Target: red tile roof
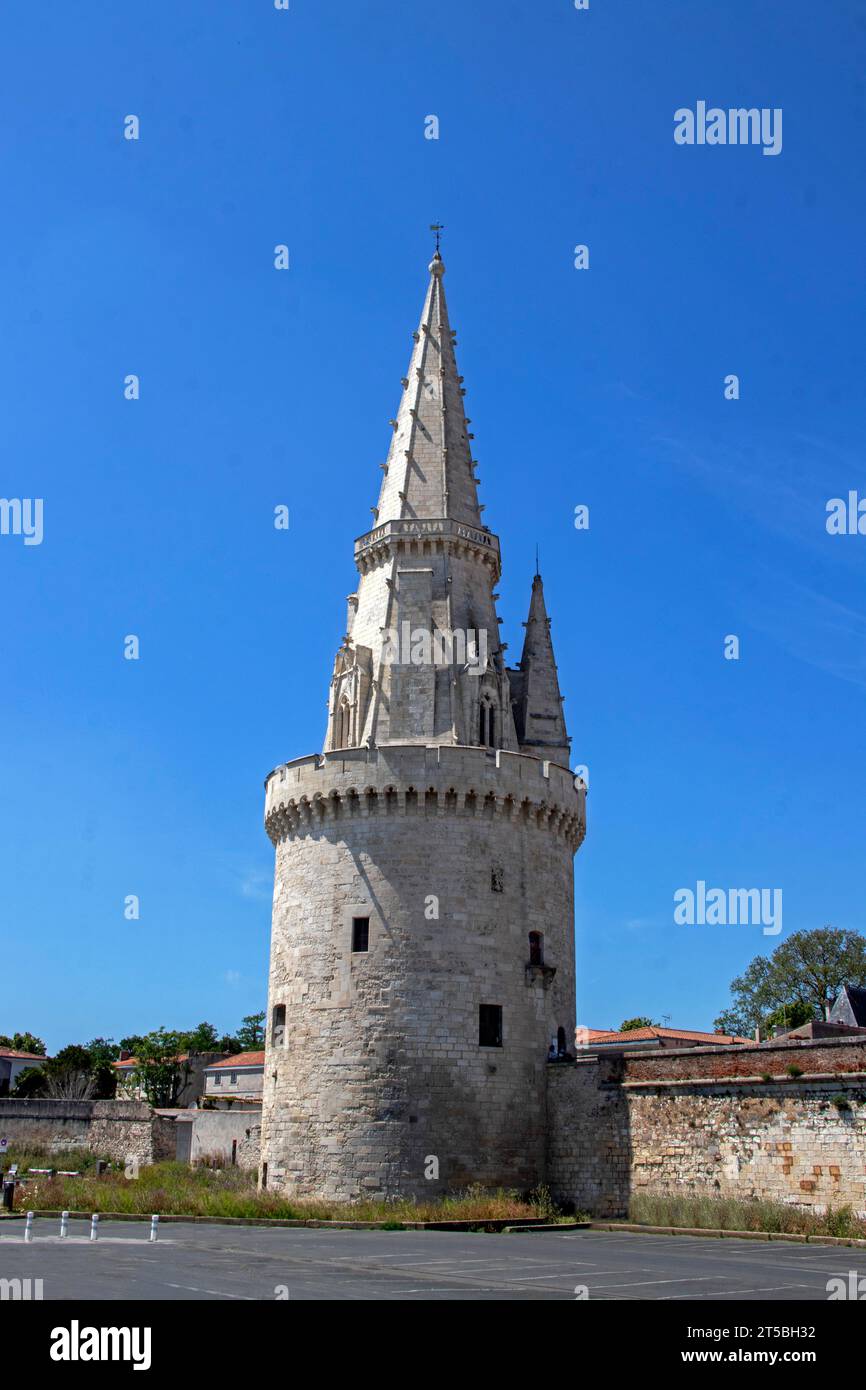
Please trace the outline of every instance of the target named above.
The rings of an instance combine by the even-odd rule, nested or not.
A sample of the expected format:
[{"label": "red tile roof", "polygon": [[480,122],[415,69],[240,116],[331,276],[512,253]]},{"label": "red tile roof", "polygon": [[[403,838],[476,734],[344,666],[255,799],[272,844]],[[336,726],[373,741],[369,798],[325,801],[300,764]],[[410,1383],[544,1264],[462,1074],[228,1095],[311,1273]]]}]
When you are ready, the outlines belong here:
[{"label": "red tile roof", "polygon": [[[133,1068],[139,1066],[139,1061],[135,1056],[130,1056],[123,1059],[112,1062],[111,1065],[116,1068]],[[189,1054],[184,1052],[172,1060],[178,1062],[182,1062],[188,1060]]]},{"label": "red tile roof", "polygon": [[4,1047],[0,1047],[0,1057],[15,1060],[34,1060],[43,1062],[48,1060],[44,1055],[11,1049]]},{"label": "red tile roof", "polygon": [[226,1069],[230,1070],[238,1068],[258,1066],[264,1066],[265,1052],[261,1051],[252,1051],[238,1054],[219,1062],[212,1064],[204,1070]]},{"label": "red tile roof", "polygon": [[754,1039],[720,1033],[714,1033],[649,1026],[624,1031],[608,1030],[578,1029],[578,1036],[590,1043],[602,1042],[606,1043],[636,1041],[644,1041],[663,1038],[704,1043],[729,1044],[736,1043],[742,1044],[751,1043]]}]

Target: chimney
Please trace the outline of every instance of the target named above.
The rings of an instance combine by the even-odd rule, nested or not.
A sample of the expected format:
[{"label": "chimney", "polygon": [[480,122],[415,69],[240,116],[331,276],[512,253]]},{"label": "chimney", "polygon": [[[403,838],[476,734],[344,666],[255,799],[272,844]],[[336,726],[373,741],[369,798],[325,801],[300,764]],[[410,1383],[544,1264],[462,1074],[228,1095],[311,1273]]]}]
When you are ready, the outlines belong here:
[{"label": "chimney", "polygon": [[762,1040],[760,1024],[755,1029],[755,1043],[760,1044]]}]

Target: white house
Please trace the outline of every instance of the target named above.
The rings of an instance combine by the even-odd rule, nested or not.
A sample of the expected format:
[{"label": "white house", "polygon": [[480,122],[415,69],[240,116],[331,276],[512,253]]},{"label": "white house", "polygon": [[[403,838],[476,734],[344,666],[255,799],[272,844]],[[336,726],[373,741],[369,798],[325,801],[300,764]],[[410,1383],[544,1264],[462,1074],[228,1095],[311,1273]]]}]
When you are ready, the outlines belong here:
[{"label": "white house", "polygon": [[202,1099],[222,1109],[234,1104],[247,1105],[261,1105],[265,1054],[263,1050],[241,1053],[214,1063],[204,1069],[205,1088]]},{"label": "white house", "polygon": [[47,1059],[42,1055],[0,1047],[0,1096],[8,1095],[14,1087],[21,1072],[33,1066],[43,1064]]}]

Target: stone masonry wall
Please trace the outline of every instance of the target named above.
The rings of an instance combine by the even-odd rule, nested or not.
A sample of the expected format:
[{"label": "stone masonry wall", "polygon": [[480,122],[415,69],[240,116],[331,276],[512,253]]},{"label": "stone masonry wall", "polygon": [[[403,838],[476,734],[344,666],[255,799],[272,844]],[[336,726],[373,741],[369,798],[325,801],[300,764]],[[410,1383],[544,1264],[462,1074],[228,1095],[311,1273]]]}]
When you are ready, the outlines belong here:
[{"label": "stone masonry wall", "polygon": [[[276,1041],[269,1027],[263,1107],[262,1155],[269,1185],[335,1198],[398,1193],[432,1196],[475,1182],[532,1189],[543,1177],[547,1125],[545,1075],[548,1044],[559,1028],[572,1037],[574,991],[572,854],[583,803],[568,772],[519,755],[457,748],[390,748],[293,764],[268,782],[269,823],[277,842],[269,1010],[285,1008],[285,1036]],[[502,1006],[502,1046],[479,1046],[479,1010],[481,1004]],[[352,952],[352,917],[369,916],[369,951]],[[544,933],[545,967],[529,968],[529,933]]]},{"label": "stone masonry wall", "polygon": [[[549,1123],[548,1180],[555,1197],[599,1216],[625,1215],[631,1195],[639,1192],[765,1199],[821,1210],[846,1204],[866,1215],[866,1043],[835,1039],[755,1048],[699,1048],[661,1054],[636,1054],[582,1059],[573,1066],[548,1067]],[[788,1066],[801,1068],[802,1076],[790,1077]]]},{"label": "stone masonry wall", "polygon": [[84,1101],[33,1099],[1,1099],[0,1104],[0,1136],[8,1139],[10,1149],[30,1145],[54,1152],[81,1149],[122,1164],[132,1157],[143,1165],[175,1156],[174,1122],[170,1118],[157,1115],[144,1103],[132,1101]]},{"label": "stone masonry wall", "polygon": [[189,1124],[192,1130],[189,1157],[190,1161],[195,1162],[208,1157],[217,1157],[225,1164],[231,1163],[234,1144],[234,1160],[237,1166],[246,1169],[258,1169],[261,1145],[261,1111],[257,1108],[235,1108],[220,1110],[197,1110],[193,1119],[178,1123]]}]

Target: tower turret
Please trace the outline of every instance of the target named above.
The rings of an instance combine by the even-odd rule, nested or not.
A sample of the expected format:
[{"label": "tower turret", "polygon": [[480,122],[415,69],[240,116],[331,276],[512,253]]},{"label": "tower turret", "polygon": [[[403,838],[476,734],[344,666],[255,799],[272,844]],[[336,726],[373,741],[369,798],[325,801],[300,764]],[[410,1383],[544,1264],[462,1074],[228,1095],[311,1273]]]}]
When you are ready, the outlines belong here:
[{"label": "tower turret", "polygon": [[535,757],[547,758],[565,767],[569,767],[571,742],[567,733],[550,630],[551,621],[547,614],[541,575],[537,572],[533,580],[529,612],[525,628],[524,646],[519,668],[509,673],[514,700],[514,718],[520,751]]},{"label": "tower turret", "polygon": [[525,750],[519,745],[493,594],[500,569],[498,539],[483,523],[443,286],[444,265],[437,253],[433,262],[380,491],[375,526],[354,543],[359,586],[349,598],[347,628],[333,671],[325,751],[280,765],[266,780],[265,825],[276,851],[263,1108],[261,1183],[298,1193],[347,1198],[379,1194],[429,1196],[477,1182],[525,1188],[544,1180],[546,1156],[546,1066],[551,1037],[570,1046],[574,1027],[573,855],[584,837],[584,792],[555,754],[568,750],[564,724],[551,724],[547,743],[538,731],[557,685],[541,595],[531,612],[521,670],[529,703],[518,701]]}]

